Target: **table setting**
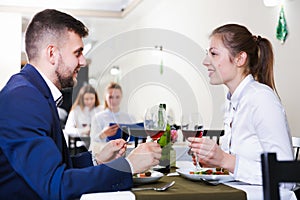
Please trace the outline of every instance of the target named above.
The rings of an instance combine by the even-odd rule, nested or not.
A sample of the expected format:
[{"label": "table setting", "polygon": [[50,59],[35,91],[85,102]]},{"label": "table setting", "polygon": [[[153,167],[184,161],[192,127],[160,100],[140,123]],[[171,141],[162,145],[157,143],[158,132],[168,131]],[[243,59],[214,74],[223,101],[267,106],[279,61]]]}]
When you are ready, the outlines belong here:
[{"label": "table setting", "polygon": [[[242,191],[223,184],[209,184],[210,181],[217,181],[230,180],[219,178],[207,179],[206,182],[199,178],[198,179],[192,176],[189,176],[189,172],[195,170],[194,164],[190,161],[178,161],[176,168],[172,168],[170,173],[165,174],[156,181],[149,183],[135,184],[132,191],[135,195],[136,199],[153,199],[151,198],[160,199],[185,199],[185,200],[198,198],[205,199],[240,199],[238,200],[246,199],[246,193]],[[144,190],[144,188],[162,188],[171,185],[167,190],[159,191],[161,190]],[[202,175],[198,174],[193,174],[196,176],[202,177]],[[228,175],[214,175],[219,177]],[[141,188],[141,190],[138,189]]]},{"label": "table setting", "polygon": [[[111,200],[149,200],[154,198],[157,200],[161,199],[165,200],[172,199],[182,199],[186,200],[198,198],[201,199],[212,199],[216,200],[220,199],[241,200],[245,199],[252,200],[263,200],[263,193],[261,185],[252,185],[237,181],[221,178],[225,175],[217,175],[220,179],[209,180],[205,181],[201,180],[199,175],[199,180],[194,180],[194,177],[184,177],[184,175],[179,173],[179,171],[185,171],[187,172],[195,169],[193,163],[190,161],[176,161],[176,168],[172,168],[170,173],[166,174],[163,174],[159,172],[154,172],[148,179],[145,177],[139,177],[137,181],[133,175],[134,187],[135,189],[128,191],[108,192],[85,194],[79,200],[98,200],[102,199]],[[282,199],[296,200],[295,194],[291,191],[284,189],[280,189],[281,200]],[[170,187],[162,191],[152,189],[154,188],[160,188],[172,183],[174,180],[174,182]],[[143,188],[140,190],[137,188]]]},{"label": "table setting", "polygon": [[[165,153],[171,153],[169,149],[174,149],[176,153],[175,166],[170,164],[170,154],[164,158],[169,162],[162,165],[153,167],[145,172],[133,175],[133,186],[130,191],[110,192],[87,194],[82,195],[81,200],[113,199],[124,200],[146,200],[150,199],[161,200],[175,199],[194,200],[195,198],[203,200],[209,199],[220,200],[228,199],[233,200],[258,200],[263,199],[262,185],[252,185],[234,180],[234,176],[225,169],[219,168],[203,168],[202,166],[193,164],[193,154],[188,146],[187,137],[202,137],[204,132],[202,119],[200,113],[192,113],[183,115],[180,126],[180,130],[184,141],[179,144],[172,143],[171,136],[171,130],[165,119],[166,115],[164,110],[160,110],[161,105],[150,109],[146,112],[144,122],[144,131],[148,136],[148,141],[153,141],[159,143],[163,149]],[[281,190],[281,195],[282,199],[289,199],[294,200],[296,198],[293,192],[288,190]],[[126,155],[136,146],[132,146],[128,143]],[[128,137],[132,135],[129,128]]]},{"label": "table setting", "polygon": [[148,171],[144,173],[135,174],[133,177],[133,183],[136,185],[141,184],[145,184],[152,183],[156,182],[164,176],[164,174],[160,172],[152,170],[150,171]]}]

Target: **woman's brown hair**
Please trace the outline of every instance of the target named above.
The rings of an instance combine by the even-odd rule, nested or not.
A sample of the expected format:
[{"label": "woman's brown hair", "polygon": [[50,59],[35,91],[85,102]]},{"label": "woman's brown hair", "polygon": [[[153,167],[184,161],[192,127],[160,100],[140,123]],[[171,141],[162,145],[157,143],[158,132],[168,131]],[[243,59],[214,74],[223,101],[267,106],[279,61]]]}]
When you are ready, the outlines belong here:
[{"label": "woman's brown hair", "polygon": [[90,85],[84,85],[79,91],[76,99],[73,104],[71,108],[71,110],[75,109],[75,108],[78,104],[83,111],[84,105],[84,98],[83,98],[86,93],[90,93],[95,95],[95,107],[99,106],[100,105],[100,101],[97,93],[95,89]]},{"label": "woman's brown hair", "polygon": [[210,36],[219,35],[222,40],[224,45],[229,51],[232,57],[233,58],[241,52],[247,53],[246,70],[244,71],[245,75],[252,74],[255,80],[259,82],[267,85],[273,89],[277,93],[275,85],[273,70],[273,66],[274,58],[273,52],[272,45],[269,40],[260,36],[253,36],[247,28],[241,25],[235,24],[226,24],[215,29]]}]

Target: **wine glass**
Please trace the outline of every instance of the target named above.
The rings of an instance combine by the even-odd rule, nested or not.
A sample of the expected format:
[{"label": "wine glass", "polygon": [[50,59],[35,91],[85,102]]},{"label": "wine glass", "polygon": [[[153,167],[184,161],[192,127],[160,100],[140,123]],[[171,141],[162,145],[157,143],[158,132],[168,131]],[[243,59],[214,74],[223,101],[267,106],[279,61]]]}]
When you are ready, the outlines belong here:
[{"label": "wine glass", "polygon": [[183,135],[183,139],[185,140],[189,137],[202,137],[203,123],[202,117],[200,113],[189,113],[191,114],[186,114],[182,115],[181,122],[181,130]]},{"label": "wine glass", "polygon": [[[201,114],[197,112],[193,113],[187,114],[183,114],[182,116],[181,121],[181,129],[183,136],[184,140],[185,140],[189,137],[202,137],[203,131],[203,122]],[[196,162],[196,170],[199,170],[201,166],[200,165],[198,161],[198,159],[196,155],[193,155],[193,153],[190,148],[188,151],[188,154],[192,156],[195,156]]]},{"label": "wine glass", "polygon": [[144,124],[145,130],[148,136],[152,137],[152,141],[157,141],[164,133],[166,129],[167,124],[167,120],[166,113],[165,109],[161,108],[159,108],[161,107],[157,105],[147,109],[145,115]]},{"label": "wine glass", "polygon": [[[167,119],[165,109],[160,106],[156,105],[151,107],[146,110],[144,121],[144,125],[145,131],[148,137],[150,137],[153,142],[157,142],[165,132],[167,125]],[[150,168],[150,170],[158,170],[158,171],[164,168],[164,167],[159,164],[159,165]]]}]

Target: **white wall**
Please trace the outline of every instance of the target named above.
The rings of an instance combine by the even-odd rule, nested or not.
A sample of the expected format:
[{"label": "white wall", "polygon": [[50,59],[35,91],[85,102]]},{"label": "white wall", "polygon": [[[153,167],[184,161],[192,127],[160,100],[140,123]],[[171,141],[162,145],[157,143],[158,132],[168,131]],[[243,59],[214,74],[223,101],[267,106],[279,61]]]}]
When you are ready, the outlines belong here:
[{"label": "white wall", "polygon": [[0,24],[1,28],[0,37],[0,42],[1,46],[0,51],[1,58],[0,67],[1,72],[0,75],[0,88],[2,88],[8,80],[11,75],[19,71],[21,66],[21,48],[22,32],[21,27],[22,29],[22,18],[20,14],[8,13],[0,13]]},{"label": "white wall", "polygon": [[[297,88],[299,85],[298,76],[300,69],[298,66],[298,49],[300,45],[300,29],[299,18],[300,1],[290,0],[285,0],[285,10],[289,31],[290,33],[285,44],[282,46],[275,36],[280,7],[265,7],[262,0],[197,0],[143,0],[132,13],[129,14],[126,18],[121,20],[117,19],[102,19],[89,22],[91,27],[92,38],[101,42],[105,41],[118,34],[131,30],[142,28],[159,28],[171,30],[184,35],[194,41],[202,47],[206,48],[209,34],[213,29],[222,24],[231,22],[243,24],[247,26],[253,34],[269,38],[273,45],[275,56],[275,65],[274,69],[276,85],[285,108],[290,126],[292,135],[300,135],[300,123],[298,123],[300,112],[300,106],[297,102],[298,95]],[[97,69],[103,67],[96,65]],[[92,64],[89,68],[94,68]],[[96,55],[101,57],[101,54]]]},{"label": "white wall", "polygon": [[[253,33],[269,38],[274,46],[275,60],[275,79],[282,102],[285,107],[292,135],[300,135],[300,124],[297,119],[300,119],[300,106],[298,102],[298,94],[300,68],[298,64],[300,41],[300,26],[299,22],[300,16],[300,0],[285,0],[285,10],[288,27],[290,33],[285,44],[281,45],[279,41],[275,38],[275,34],[279,13],[279,7],[265,7],[262,0],[155,0],[142,0],[142,2],[128,15],[123,19],[110,19],[106,18],[98,19],[87,19],[80,17],[90,27],[91,39],[103,42],[114,36],[123,32],[143,28],[160,28],[174,31],[185,36],[206,49],[208,36],[212,29],[222,24],[232,22],[243,24],[247,26]],[[0,51],[1,59],[0,67],[1,71],[0,87],[2,87],[8,76],[19,69],[20,57],[20,32],[21,24],[19,16],[14,14],[10,15],[4,13],[0,15],[0,21],[1,27],[6,27],[5,32],[1,31],[1,41],[2,47]],[[101,66],[91,64],[90,68],[96,67],[101,69]],[[96,55],[101,58],[101,54]]]}]

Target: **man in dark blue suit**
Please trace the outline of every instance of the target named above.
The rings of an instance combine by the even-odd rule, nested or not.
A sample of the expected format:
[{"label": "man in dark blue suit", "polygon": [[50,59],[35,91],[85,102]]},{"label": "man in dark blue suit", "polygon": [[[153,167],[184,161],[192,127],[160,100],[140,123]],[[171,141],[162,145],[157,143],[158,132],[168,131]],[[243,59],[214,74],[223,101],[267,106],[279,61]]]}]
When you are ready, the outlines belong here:
[{"label": "man in dark blue suit", "polygon": [[36,14],[27,28],[25,39],[26,51],[29,63],[17,74],[12,76],[0,93],[0,199],[71,199],[78,198],[85,193],[126,190],[132,188],[132,174],[142,172],[159,163],[161,151],[157,143],[144,143],[134,150],[125,159],[123,156],[127,143],[121,139],[109,142],[100,153],[94,159],[94,164],[90,152],[86,152],[75,157],[70,158],[60,124],[55,101],[59,99],[61,95],[60,89],[71,87],[75,84],[79,69],[87,64],[82,52],[83,48],[82,38],[88,35],[88,29],[79,21],[67,14],[56,10],[48,9]]}]

